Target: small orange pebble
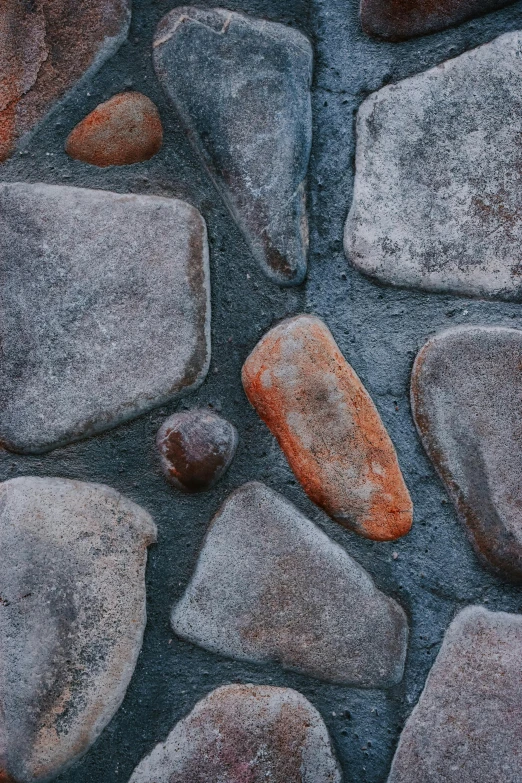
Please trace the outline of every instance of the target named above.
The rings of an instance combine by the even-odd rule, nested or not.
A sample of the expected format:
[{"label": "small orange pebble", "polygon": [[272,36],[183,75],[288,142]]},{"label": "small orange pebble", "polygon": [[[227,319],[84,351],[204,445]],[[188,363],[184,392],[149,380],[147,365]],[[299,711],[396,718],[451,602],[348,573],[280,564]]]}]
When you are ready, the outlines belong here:
[{"label": "small orange pebble", "polygon": [[276,437],[293,471],[311,500],[326,511],[335,521],[367,538],[382,541],[398,539],[409,531],[412,524],[412,503],[399,466],[393,445],[370,397],[355,372],[343,357],[326,325],[317,317],[301,315],[281,323],[264,336],[243,365],[242,380],[248,399]]}]

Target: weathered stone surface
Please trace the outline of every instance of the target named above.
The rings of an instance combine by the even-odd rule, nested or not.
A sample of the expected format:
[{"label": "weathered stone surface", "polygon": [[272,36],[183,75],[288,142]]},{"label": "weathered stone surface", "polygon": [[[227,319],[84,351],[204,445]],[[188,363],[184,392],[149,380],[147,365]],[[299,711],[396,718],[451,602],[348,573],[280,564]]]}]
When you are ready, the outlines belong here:
[{"label": "weathered stone surface", "polygon": [[387,41],[401,41],[413,37],[436,32],[458,24],[473,17],[498,9],[510,4],[513,0],[432,0],[428,3],[424,0],[361,0],[360,13],[362,27],[367,34]]},{"label": "weathered stone surface", "polygon": [[275,661],[285,667],[325,680],[364,687],[387,687],[401,681],[406,651],[408,629],[404,612],[398,604],[377,590],[369,574],[284,498],[260,483],[252,481],[230,495],[212,522],[202,549],[195,572],[183,597],[173,609],[172,624],[177,635],[217,653],[255,662]]},{"label": "weathered stone surface", "polygon": [[66,141],[66,152],[75,159],[101,167],[132,164],[150,159],[159,151],[162,145],[163,131],[159,113],[154,103],[146,96],[137,92],[126,92],[114,96],[109,100],[101,104],[74,128]]},{"label": "weathered stone surface", "polygon": [[368,98],[359,111],[357,126],[356,174],[354,196],[345,231],[346,254],[360,270],[390,284],[476,296],[520,300],[522,296],[522,194],[518,173],[522,164],[519,118],[522,111],[522,31],[511,32],[426,72],[384,88]]},{"label": "weathered stone surface", "polygon": [[465,524],[477,553],[497,572],[517,581],[522,580],[522,484],[522,331],[508,328],[471,326],[448,330],[429,340],[417,356],[412,374],[411,393],[414,418],[425,448],[443,481]]},{"label": "weathered stone surface", "polygon": [[24,452],[40,452],[108,428],[199,385],[207,372],[210,348],[208,252],[204,220],[196,209],[178,200],[44,185],[0,184],[0,255],[2,270],[0,335],[3,354],[0,370],[0,438],[8,449]]},{"label": "weathered stone surface", "polygon": [[164,743],[160,744],[136,768],[128,783],[249,783],[340,783],[341,777],[326,728],[320,714],[301,694],[291,689],[257,685],[239,685],[233,684],[216,689],[198,703],[190,714],[176,725]]},{"label": "weathered stone surface", "polygon": [[481,607],[469,607],[459,614],[448,630],[419,702],[405,726],[387,783],[483,783],[521,783],[522,761],[522,616],[500,612],[490,612]]},{"label": "weathered stone surface", "polygon": [[238,441],[237,431],[231,423],[219,416],[203,408],[174,414],[165,421],[158,432],[156,441],[160,456],[162,469],[167,479],[179,489],[189,492],[195,492],[208,489],[219,481],[230,465],[234,457]]},{"label": "weathered stone surface", "polygon": [[144,577],[147,546],[156,539],[156,529],[148,513],[108,487],[56,478],[17,478],[0,484],[0,546],[3,554],[0,581],[0,767],[5,777],[24,783],[50,779],[89,748],[118,709],[130,681],[140,648],[146,619]]},{"label": "weathered stone surface", "polygon": [[192,142],[248,243],[253,255],[272,279],[281,284],[300,283],[305,276],[308,232],[305,204],[305,181],[311,145],[311,99],[312,49],[307,39],[294,29],[226,10],[183,7],[172,10],[160,23],[154,44],[154,60],[158,77],[189,133]]},{"label": "weathered stone surface", "polygon": [[34,0],[28,3],[17,0],[2,0],[0,7],[0,162],[13,151],[19,138],[32,129],[47,112],[56,100],[62,97],[81,77],[97,70],[118,47],[126,36],[130,18],[130,0]]},{"label": "weathered stone surface", "polygon": [[250,401],[277,439],[297,477],[310,498],[339,523],[366,537],[377,540],[393,540],[407,533],[412,525],[412,504],[398,464],[394,448],[371,399],[355,373],[343,357],[326,325],[316,317],[303,315],[282,322],[265,335],[245,362],[242,375],[244,388]]}]

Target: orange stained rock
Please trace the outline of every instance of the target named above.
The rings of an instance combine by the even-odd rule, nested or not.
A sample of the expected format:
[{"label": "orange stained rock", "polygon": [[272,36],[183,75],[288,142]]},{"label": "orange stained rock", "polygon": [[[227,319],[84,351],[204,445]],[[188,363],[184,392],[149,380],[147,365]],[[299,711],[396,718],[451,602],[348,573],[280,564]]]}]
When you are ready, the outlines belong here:
[{"label": "orange stained rock", "polygon": [[159,151],[162,145],[163,133],[161,120],[155,104],[146,96],[137,92],[125,92],[117,95],[97,107],[74,128],[66,141],[66,152],[73,158],[101,167],[132,164],[150,159]]},{"label": "orange stained rock", "polygon": [[393,445],[371,399],[355,372],[343,357],[326,325],[317,317],[302,315],[283,322],[267,333],[246,360],[242,373],[243,384],[248,398],[277,439],[292,469],[309,497],[339,523],[368,538],[382,541],[395,539],[409,532],[412,522],[412,503],[401,473]]}]

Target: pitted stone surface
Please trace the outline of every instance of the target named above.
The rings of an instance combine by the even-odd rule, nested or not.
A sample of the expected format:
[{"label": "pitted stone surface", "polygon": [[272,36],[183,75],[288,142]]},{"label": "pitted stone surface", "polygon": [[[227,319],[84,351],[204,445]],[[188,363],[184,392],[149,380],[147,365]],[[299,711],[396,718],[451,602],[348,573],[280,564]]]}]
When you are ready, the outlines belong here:
[{"label": "pitted stone surface", "polygon": [[284,498],[260,483],[252,482],[235,491],[226,501],[212,522],[203,546],[195,572],[183,597],[173,609],[172,624],[177,635],[217,653],[254,662],[276,661],[284,667],[328,681],[365,687],[389,687],[402,679],[408,631],[405,613],[397,603],[378,591],[368,573]]},{"label": "pitted stone surface", "polygon": [[222,9],[181,7],[173,10],[160,23],[154,44],[155,64],[158,77],[189,133],[192,142],[248,243],[253,255],[272,279],[281,284],[300,283],[305,276],[308,233],[305,203],[305,181],[311,145],[311,98],[312,50],[309,41],[294,29]]},{"label": "pitted stone surface", "polygon": [[430,70],[378,91],[364,102],[358,113],[355,190],[345,232],[346,253],[358,269],[389,284],[476,296],[520,300],[522,296],[522,194],[518,173],[522,165],[519,117],[522,111],[522,32],[516,30]]},{"label": "pitted stone surface", "polygon": [[190,714],[176,725],[164,743],[160,744],[136,768],[128,783],[268,783],[340,783],[341,777],[325,724],[316,709],[296,690],[259,685],[240,685],[233,684],[216,689],[198,703]]},{"label": "pitted stone surface", "polygon": [[413,415],[424,445],[466,526],[472,542],[479,556],[500,574],[522,582],[522,484],[522,331],[507,328],[471,326],[448,330],[429,340],[417,356],[413,370],[411,387]]},{"label": "pitted stone surface", "polygon": [[234,457],[238,441],[237,431],[231,423],[219,416],[203,408],[174,414],[165,421],[158,432],[156,441],[160,456],[162,469],[167,479],[179,489],[189,492],[195,492],[208,489],[218,482],[230,465]]},{"label": "pitted stone surface", "polygon": [[146,617],[144,580],[147,546],[156,539],[156,529],[148,513],[108,487],[56,478],[24,477],[0,483],[0,544],[3,558],[0,582],[0,768],[6,777],[24,783],[50,779],[84,753],[103,730],[120,705],[133,672],[142,641]]},{"label": "pitted stone surface", "polygon": [[32,129],[56,101],[64,95],[81,77],[97,70],[109,56],[113,54],[126,36],[130,19],[130,0],[35,0],[31,2],[16,0],[2,0],[0,7],[0,161],[5,160],[14,149],[19,138]]},{"label": "pitted stone surface", "polygon": [[433,781],[448,783],[520,783],[522,766],[522,660],[522,616],[502,612],[492,613],[481,607],[470,607],[460,613],[449,628],[418,704],[407,722],[398,746],[388,783],[425,783]]},{"label": "pitted stone surface", "polygon": [[156,154],[162,146],[163,132],[161,120],[155,104],[146,96],[137,92],[126,92],[114,96],[109,100],[101,104],[86,117],[73,130],[66,141],[66,152],[75,159],[101,167],[113,165],[127,165],[148,160]]},{"label": "pitted stone surface", "polygon": [[45,185],[1,184],[0,189],[0,256],[2,267],[2,285],[0,290],[2,358],[0,369],[0,438],[9,449],[24,452],[40,452],[111,427],[197,386],[207,373],[210,349],[209,322],[210,317],[208,255],[205,223],[197,210],[186,203],[172,199]]},{"label": "pitted stone surface", "polygon": [[279,441],[292,469],[310,498],[339,523],[366,537],[377,540],[393,540],[407,533],[412,525],[412,504],[398,464],[394,448],[371,399],[354,371],[341,354],[329,330],[321,320],[312,316],[303,315],[283,322],[265,335],[245,362],[242,375],[244,388],[251,403]]}]

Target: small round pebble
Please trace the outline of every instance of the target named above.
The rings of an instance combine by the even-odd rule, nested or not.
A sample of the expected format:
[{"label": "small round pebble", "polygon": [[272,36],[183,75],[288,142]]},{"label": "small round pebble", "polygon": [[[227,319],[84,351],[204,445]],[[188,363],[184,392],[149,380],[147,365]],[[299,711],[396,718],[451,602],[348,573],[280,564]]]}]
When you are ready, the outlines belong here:
[{"label": "small round pebble", "polygon": [[186,492],[196,492],[208,489],[220,479],[229,467],[234,457],[238,440],[237,431],[231,423],[217,415],[204,409],[197,409],[190,411],[177,413],[167,419],[158,431],[156,442],[160,455],[162,469],[168,481],[176,487]]}]

